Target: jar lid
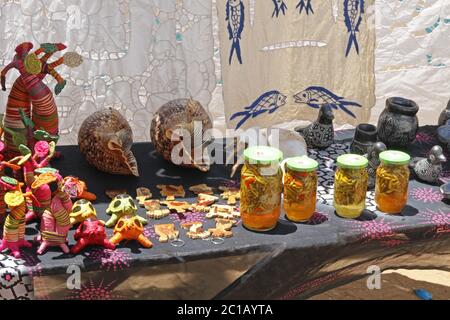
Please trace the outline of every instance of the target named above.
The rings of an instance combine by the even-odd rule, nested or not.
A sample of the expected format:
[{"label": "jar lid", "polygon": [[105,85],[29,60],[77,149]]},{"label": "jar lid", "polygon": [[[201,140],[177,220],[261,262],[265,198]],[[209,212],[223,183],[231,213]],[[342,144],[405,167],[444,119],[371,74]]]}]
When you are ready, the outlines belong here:
[{"label": "jar lid", "polygon": [[401,165],[405,165],[409,163],[411,158],[410,157],[407,153],[401,151],[391,150],[387,150],[389,151],[384,151],[380,153],[379,157],[381,162],[388,164]]},{"label": "jar lid", "polygon": [[286,165],[288,169],[295,171],[304,172],[308,172],[315,171],[318,167],[318,162],[306,156],[302,156],[298,157],[293,157],[286,160]]},{"label": "jar lid", "polygon": [[367,167],[368,163],[368,160],[364,157],[360,155],[354,154],[346,154],[339,156],[337,159],[337,165],[342,168],[357,169],[361,169]]},{"label": "jar lid", "polygon": [[244,159],[249,162],[255,164],[260,164],[267,165],[275,163],[280,163],[283,158],[283,153],[279,150],[275,148],[266,146],[253,146],[255,147],[250,147],[244,150]]}]

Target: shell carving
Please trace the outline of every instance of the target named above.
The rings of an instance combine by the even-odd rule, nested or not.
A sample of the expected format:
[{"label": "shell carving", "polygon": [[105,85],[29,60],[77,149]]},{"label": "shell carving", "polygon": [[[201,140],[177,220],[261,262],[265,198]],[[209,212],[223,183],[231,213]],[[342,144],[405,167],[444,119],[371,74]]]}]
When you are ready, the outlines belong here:
[{"label": "shell carving", "polygon": [[[204,172],[209,171],[209,158],[204,157],[203,151],[211,141],[207,131],[212,128],[212,122],[206,111],[199,102],[191,99],[177,99],[164,104],[156,113],[153,118],[150,131],[151,139],[157,151],[167,160],[178,165],[186,167],[196,168]],[[173,161],[172,156],[172,151],[176,146],[182,150],[183,157],[189,161]],[[189,133],[191,139],[189,144],[185,136],[180,136],[182,132]]]},{"label": "shell carving", "polygon": [[88,162],[99,170],[113,174],[139,176],[137,162],[131,150],[133,142],[132,131],[130,126],[125,118],[116,110],[110,108],[95,112],[85,119],[80,128],[78,135],[78,143],[81,151]]}]

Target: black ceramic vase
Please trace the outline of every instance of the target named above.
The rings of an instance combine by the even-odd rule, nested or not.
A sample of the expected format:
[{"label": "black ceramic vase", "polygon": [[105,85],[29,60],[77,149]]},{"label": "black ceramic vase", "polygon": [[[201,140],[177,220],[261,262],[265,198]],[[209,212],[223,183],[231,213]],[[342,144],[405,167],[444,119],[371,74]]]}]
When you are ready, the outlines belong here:
[{"label": "black ceramic vase", "polygon": [[418,122],[417,113],[419,109],[418,105],[414,101],[398,97],[387,98],[385,110],[381,114],[378,123],[378,139],[385,143],[388,148],[402,148],[406,147],[415,140],[418,128]]},{"label": "black ceramic vase", "polygon": [[450,121],[450,99],[447,105],[446,109],[443,110],[440,115],[438,122],[438,126],[443,126],[449,119]]},{"label": "black ceramic vase", "polygon": [[350,148],[351,153],[363,155],[368,153],[368,150],[372,148],[373,144],[377,143],[377,130],[376,126],[369,124],[364,123],[357,126],[355,131],[355,135]]}]

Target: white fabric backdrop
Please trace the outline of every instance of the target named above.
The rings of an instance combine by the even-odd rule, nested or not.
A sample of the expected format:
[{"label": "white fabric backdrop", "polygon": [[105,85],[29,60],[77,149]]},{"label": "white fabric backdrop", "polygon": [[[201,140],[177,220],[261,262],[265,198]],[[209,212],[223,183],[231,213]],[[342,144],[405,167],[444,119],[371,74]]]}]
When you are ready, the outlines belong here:
[{"label": "white fabric backdrop", "polygon": [[[0,65],[6,64],[13,57],[15,45],[23,41],[31,41],[36,45],[41,42],[63,42],[68,44],[68,50],[75,50],[84,56],[84,64],[76,69],[58,69],[69,82],[57,101],[61,119],[61,144],[76,143],[78,127],[86,116],[96,110],[108,106],[119,109],[131,121],[136,141],[145,141],[149,139],[149,126],[152,113],[165,102],[174,98],[191,96],[206,105],[219,129],[224,123],[224,108],[221,89],[220,62],[215,0],[132,0],[0,0],[0,29],[4,31],[0,36]],[[375,56],[376,91],[377,102],[372,111],[371,121],[375,123],[387,96],[400,95],[416,100],[421,108],[419,122],[435,124],[439,113],[450,97],[450,0],[412,0],[406,1],[376,0],[374,25],[377,37]],[[4,111],[8,94],[0,92],[0,111]],[[11,85],[15,75],[12,71],[8,76],[7,85]],[[342,0],[313,0],[318,1],[329,1],[331,6]],[[248,6],[250,2],[267,0],[244,0]],[[50,88],[56,84],[50,81]]]},{"label": "white fabric backdrop", "polygon": [[[83,56],[84,62],[81,67],[74,69],[57,69],[69,82],[56,101],[60,112],[61,143],[76,143],[78,129],[83,119],[95,110],[110,106],[121,111],[131,123],[136,141],[149,140],[149,126],[152,112],[164,103],[175,98],[191,96],[207,106],[216,83],[213,55],[213,43],[211,17],[212,10],[210,1],[198,0],[24,0],[20,1],[0,1],[0,29],[5,31],[0,35],[0,64],[5,64],[13,57],[15,45],[23,41],[32,41],[36,46],[43,42],[62,42],[68,45],[67,51],[74,50]],[[0,96],[0,105],[4,111],[8,94],[2,92]],[[7,84],[11,85],[17,73],[12,72],[8,75]],[[49,82],[52,89],[56,83]]]}]

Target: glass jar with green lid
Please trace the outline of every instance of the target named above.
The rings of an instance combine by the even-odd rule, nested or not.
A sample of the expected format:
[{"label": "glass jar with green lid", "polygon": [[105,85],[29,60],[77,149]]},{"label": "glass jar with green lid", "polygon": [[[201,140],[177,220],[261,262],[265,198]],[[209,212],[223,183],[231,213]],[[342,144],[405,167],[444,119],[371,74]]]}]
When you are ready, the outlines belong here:
[{"label": "glass jar with green lid", "polygon": [[244,152],[244,165],[241,171],[241,193],[240,208],[241,218],[244,226],[249,229],[255,231],[267,231],[273,229],[276,225],[280,215],[282,184],[282,173],[280,165],[283,158],[282,152],[276,148],[264,146],[255,146],[246,149]]},{"label": "glass jar with green lid", "polygon": [[368,164],[368,160],[362,156],[354,154],[347,154],[337,157],[337,163],[338,167],[335,174],[334,189],[334,206],[338,215],[345,218],[358,218],[365,208],[367,187],[368,185],[368,174],[366,168]]},{"label": "glass jar with green lid", "polygon": [[288,219],[297,222],[304,222],[309,220],[313,215],[316,209],[317,180],[317,174],[318,162],[306,156],[288,158],[285,163],[284,186],[284,208]]},{"label": "glass jar with green lid", "polygon": [[380,165],[377,169],[376,176],[375,199],[378,209],[383,212],[393,214],[401,212],[406,205],[408,198],[408,190],[410,171],[408,167],[410,160],[410,156],[404,152],[392,150],[382,152],[379,156]]}]

